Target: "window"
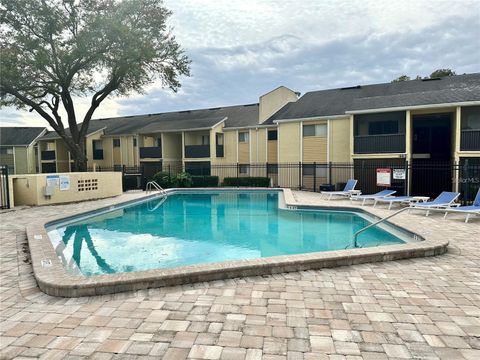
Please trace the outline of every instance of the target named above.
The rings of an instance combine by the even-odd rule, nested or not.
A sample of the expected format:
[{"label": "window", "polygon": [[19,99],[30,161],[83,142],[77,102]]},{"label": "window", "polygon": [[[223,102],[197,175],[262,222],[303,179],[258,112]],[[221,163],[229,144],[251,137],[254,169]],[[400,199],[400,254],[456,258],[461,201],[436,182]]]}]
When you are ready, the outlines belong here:
[{"label": "window", "polygon": [[267,169],[267,175],[270,174],[278,174],[278,164],[268,164]]},{"label": "window", "polygon": [[269,130],[268,133],[268,138],[269,142],[271,140],[277,140],[278,138],[278,131],[276,130]]},{"label": "window", "polygon": [[239,132],[238,136],[239,140],[239,142],[248,142],[249,140],[249,133],[247,132]]},{"label": "window", "polygon": [[315,177],[327,177],[327,166],[325,165],[318,165],[314,166],[313,164],[304,164],[303,167],[303,175],[306,176],[313,176],[315,172]]},{"label": "window", "polygon": [[10,155],[13,154],[13,148],[11,147],[0,147],[0,154],[6,154]]},{"label": "window", "polygon": [[480,107],[462,107],[461,120],[462,118],[462,129],[465,130],[480,130]]},{"label": "window", "polygon": [[224,144],[224,135],[221,133],[217,133],[216,136],[216,145],[219,146],[223,146]]},{"label": "window", "polygon": [[243,165],[245,164],[241,165],[243,164],[239,165],[239,173],[242,174],[247,174],[249,170],[249,165]]},{"label": "window", "polygon": [[136,147],[137,145],[137,138],[133,138],[133,146]]},{"label": "window", "polygon": [[374,122],[369,122],[369,135],[376,135],[393,134],[397,134],[398,132],[398,122],[396,121],[376,121]]},{"label": "window", "polygon": [[317,124],[315,125],[304,125],[303,128],[303,136],[306,137],[315,136],[319,136],[323,137],[327,136],[327,125],[325,124]]},{"label": "window", "polygon": [[210,141],[210,136],[208,135],[202,135],[201,138],[201,144],[204,145],[209,145]]},{"label": "window", "polygon": [[120,147],[120,139],[118,138],[114,138],[113,141],[113,147]]},{"label": "window", "polygon": [[103,141],[101,140],[93,140],[92,143],[93,146],[93,150],[102,150],[103,148]]},{"label": "window", "polygon": [[156,138],[155,143],[157,147],[161,147],[161,138]]}]

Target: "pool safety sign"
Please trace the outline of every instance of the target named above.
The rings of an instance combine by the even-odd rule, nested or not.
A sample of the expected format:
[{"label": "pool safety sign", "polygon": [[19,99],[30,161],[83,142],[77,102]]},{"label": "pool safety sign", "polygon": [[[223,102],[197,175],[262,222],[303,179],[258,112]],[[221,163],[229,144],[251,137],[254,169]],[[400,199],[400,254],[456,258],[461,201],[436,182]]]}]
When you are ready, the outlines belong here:
[{"label": "pool safety sign", "polygon": [[406,178],[406,173],[405,169],[393,169],[393,179],[398,180],[405,180]]},{"label": "pool safety sign", "polygon": [[58,175],[47,175],[46,178],[46,186],[50,187],[54,187],[59,186],[60,180],[60,179]]},{"label": "pool safety sign", "polygon": [[59,186],[61,191],[66,191],[70,189],[70,179],[69,175],[61,175],[59,179]]},{"label": "pool safety sign", "polygon": [[387,187],[391,186],[391,169],[389,168],[377,168],[376,171],[377,182],[377,186]]}]

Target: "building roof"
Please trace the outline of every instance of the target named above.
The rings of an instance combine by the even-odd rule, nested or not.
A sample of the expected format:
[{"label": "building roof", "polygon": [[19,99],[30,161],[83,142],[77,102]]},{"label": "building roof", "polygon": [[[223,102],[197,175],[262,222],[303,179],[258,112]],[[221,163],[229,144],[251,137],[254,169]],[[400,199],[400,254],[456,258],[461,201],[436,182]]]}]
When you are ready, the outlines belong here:
[{"label": "building roof", "polygon": [[[244,127],[258,124],[258,114],[259,108],[258,103],[252,104],[203,109],[191,110],[153,114],[139,115],[91,120],[88,131],[88,135],[103,129],[105,135],[115,136],[131,134],[142,134],[159,132],[164,131],[179,131],[191,129],[208,129],[225,119],[225,127]],[[53,131],[42,137],[42,140],[57,139],[60,137]],[[69,129],[65,130],[69,136]]]},{"label": "building roof", "polygon": [[0,146],[28,146],[47,129],[44,127],[0,127]]},{"label": "building roof", "polygon": [[399,108],[403,107],[476,101],[480,101],[480,73],[452,76],[426,80],[415,80],[391,83],[386,83],[316,91],[306,93],[296,102],[289,103],[264,122],[264,124],[270,124],[277,120],[300,119],[304,118],[341,115],[351,111],[359,111],[368,109]]}]

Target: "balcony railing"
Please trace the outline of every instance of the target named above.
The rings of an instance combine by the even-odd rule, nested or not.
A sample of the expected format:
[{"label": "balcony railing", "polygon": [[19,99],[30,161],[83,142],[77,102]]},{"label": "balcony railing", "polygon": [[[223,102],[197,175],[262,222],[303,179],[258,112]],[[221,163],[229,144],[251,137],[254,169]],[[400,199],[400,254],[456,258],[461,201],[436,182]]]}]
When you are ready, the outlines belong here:
[{"label": "balcony railing", "polygon": [[206,158],[210,157],[210,145],[186,145],[185,148],[185,158]]},{"label": "balcony railing", "polygon": [[216,145],[216,157],[224,157],[224,146],[222,145]]},{"label": "balcony railing", "polygon": [[93,160],[102,160],[104,159],[103,150],[104,149],[94,149],[93,152]]},{"label": "balcony railing", "polygon": [[460,150],[463,151],[480,151],[480,129],[476,129],[472,130],[463,130],[461,131],[461,135]]},{"label": "balcony railing", "polygon": [[162,158],[162,154],[161,147],[156,146],[154,147],[140,147],[140,158]]},{"label": "balcony railing", "polygon": [[405,134],[387,134],[385,135],[360,135],[354,137],[354,153],[358,154],[371,153],[401,153],[405,152]]},{"label": "balcony railing", "polygon": [[56,154],[55,150],[48,150],[46,151],[41,151],[41,160],[55,160],[56,158]]}]

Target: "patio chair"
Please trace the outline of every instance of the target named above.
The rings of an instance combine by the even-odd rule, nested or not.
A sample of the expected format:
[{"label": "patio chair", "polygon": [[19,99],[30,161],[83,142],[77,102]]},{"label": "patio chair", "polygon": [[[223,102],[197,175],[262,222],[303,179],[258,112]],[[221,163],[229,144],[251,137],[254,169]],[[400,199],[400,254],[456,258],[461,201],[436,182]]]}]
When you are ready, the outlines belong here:
[{"label": "patio chair", "polygon": [[375,199],[380,198],[387,197],[392,195],[397,192],[394,190],[383,190],[374,194],[366,195],[352,195],[350,199],[351,201],[356,200],[362,200],[362,206],[365,205],[366,200],[377,200]]},{"label": "patio chair", "polygon": [[460,193],[456,192],[447,192],[443,191],[438,197],[433,200],[422,203],[411,204],[410,207],[411,210],[415,209],[426,210],[426,216],[428,216],[431,209],[436,209],[449,208],[455,206],[454,201],[459,197]]},{"label": "patio chair", "polygon": [[474,214],[479,215],[480,215],[480,187],[479,189],[474,200],[473,205],[467,206],[461,206],[454,208],[450,209],[446,209],[445,213],[444,218],[445,219],[449,213],[461,213],[466,214],[465,224],[466,223],[468,223],[470,216]]},{"label": "patio chair", "polygon": [[409,205],[413,203],[418,203],[418,197],[410,196],[398,196],[396,197],[392,196],[389,196],[385,197],[375,198],[374,207],[379,203],[388,203],[388,209],[390,210],[392,206],[394,203],[407,204]]},{"label": "patio chair", "polygon": [[357,180],[353,179],[349,179],[346,184],[343,190],[344,191],[322,191],[321,194],[322,197],[327,196],[329,201],[333,196],[343,196],[350,197],[355,191],[355,187],[357,183]]}]

